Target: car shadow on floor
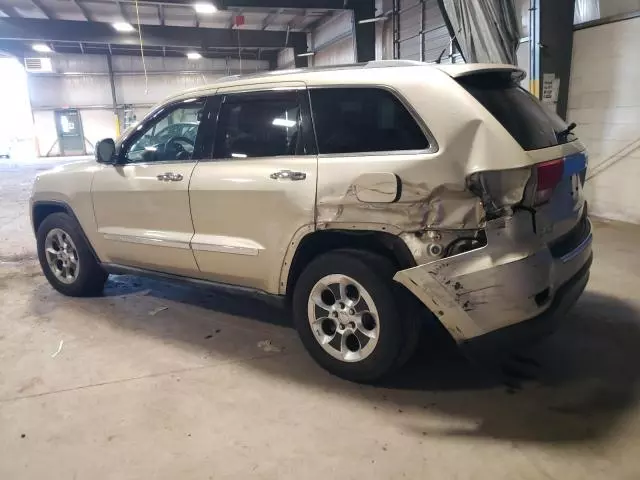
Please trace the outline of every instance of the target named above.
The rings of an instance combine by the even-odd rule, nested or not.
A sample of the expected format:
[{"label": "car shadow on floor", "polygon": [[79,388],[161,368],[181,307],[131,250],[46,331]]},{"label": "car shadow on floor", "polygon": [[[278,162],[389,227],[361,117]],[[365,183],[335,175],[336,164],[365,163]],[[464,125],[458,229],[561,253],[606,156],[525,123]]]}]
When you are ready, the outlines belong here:
[{"label": "car shadow on floor", "polygon": [[[293,361],[276,356],[246,364],[265,374],[284,377],[288,380],[355,398],[366,406],[398,414],[397,419],[408,434],[418,436],[465,436],[529,442],[564,443],[595,441],[607,436],[636,404],[640,370],[640,315],[636,306],[619,299],[587,291],[556,333],[542,342],[497,362],[490,358],[465,357],[461,354],[443,329],[429,328],[422,339],[419,352],[401,372],[383,384],[374,387],[358,385],[330,376],[308,361]],[[121,276],[110,279],[105,292],[106,297],[117,297],[144,290],[157,299],[177,302],[202,309],[205,316],[217,312],[243,317],[279,327],[291,326],[290,316],[283,307],[264,298],[132,277]],[[200,321],[181,318],[178,325],[171,327],[172,341],[186,343],[189,348],[207,350],[219,348],[193,331],[202,328]],[[140,316],[132,319],[125,308],[110,312],[109,322],[149,335],[166,338],[167,333],[159,323]],[[433,416],[454,417],[455,428],[433,427]]]}]

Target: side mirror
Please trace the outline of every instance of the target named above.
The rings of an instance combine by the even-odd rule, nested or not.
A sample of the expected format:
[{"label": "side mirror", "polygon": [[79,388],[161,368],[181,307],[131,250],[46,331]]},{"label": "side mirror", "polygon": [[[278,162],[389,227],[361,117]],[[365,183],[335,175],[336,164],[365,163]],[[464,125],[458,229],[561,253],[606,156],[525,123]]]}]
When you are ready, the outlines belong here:
[{"label": "side mirror", "polygon": [[112,138],[108,138],[99,141],[96,145],[95,150],[96,160],[98,163],[109,164],[116,164],[116,149],[115,142]]}]

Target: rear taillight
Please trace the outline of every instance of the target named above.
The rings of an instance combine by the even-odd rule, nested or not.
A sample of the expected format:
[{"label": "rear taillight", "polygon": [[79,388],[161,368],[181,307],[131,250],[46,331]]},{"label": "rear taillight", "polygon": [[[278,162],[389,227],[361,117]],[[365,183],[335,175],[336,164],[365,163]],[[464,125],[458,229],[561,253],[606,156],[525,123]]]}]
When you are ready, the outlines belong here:
[{"label": "rear taillight", "polygon": [[531,168],[519,168],[517,169],[492,171],[478,172],[473,174],[468,177],[468,187],[470,191],[481,198],[488,219],[500,217],[507,213],[509,208],[521,202],[522,201],[525,189],[531,175]]},{"label": "rear taillight", "polygon": [[534,205],[540,205],[548,202],[551,198],[555,189],[562,179],[564,170],[564,159],[558,159],[538,164],[535,166],[536,176],[536,185],[534,201]]}]

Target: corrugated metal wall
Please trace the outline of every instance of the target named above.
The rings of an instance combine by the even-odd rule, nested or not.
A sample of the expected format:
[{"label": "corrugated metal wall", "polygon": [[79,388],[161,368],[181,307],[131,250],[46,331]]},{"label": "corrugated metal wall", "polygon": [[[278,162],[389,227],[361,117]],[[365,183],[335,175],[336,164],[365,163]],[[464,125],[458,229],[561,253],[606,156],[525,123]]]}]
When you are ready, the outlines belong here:
[{"label": "corrugated metal wall", "polygon": [[316,53],[312,60],[312,66],[318,66],[354,63],[356,61],[355,46],[353,35],[353,16],[350,10],[335,15],[326,22],[319,26],[310,36],[310,44]]},{"label": "corrugated metal wall", "polygon": [[284,69],[293,68],[295,64],[295,61],[293,48],[286,48],[279,51],[277,59],[277,65],[278,69]]},{"label": "corrugated metal wall", "polygon": [[[344,11],[336,14],[319,25],[309,36],[308,43],[310,48],[316,53],[310,60],[310,66],[316,66],[354,63],[356,61],[353,34],[352,11]],[[292,68],[294,63],[293,49],[284,49],[279,52],[277,64],[279,69],[288,68]]]},{"label": "corrugated metal wall", "polygon": [[[450,39],[448,31],[438,4],[437,0],[399,0],[400,8],[399,21],[400,33],[399,38],[401,59],[431,62],[436,60],[444,50],[443,64],[448,59],[450,44]],[[423,49],[421,57],[421,39],[423,44]]]},{"label": "corrugated metal wall", "polygon": [[313,58],[313,66],[333,65],[348,64],[356,62],[354,43],[352,36],[350,35],[346,38],[344,38],[319,51]]},{"label": "corrugated metal wall", "polygon": [[[399,24],[400,28],[400,59],[421,60],[421,56],[424,61],[435,61],[444,49],[445,51],[444,63],[448,61],[450,42],[448,31],[436,0],[400,0]],[[352,63],[356,61],[353,34],[352,11],[345,11],[324,22],[311,33],[309,45],[316,53],[312,60],[312,65],[317,66],[336,64]],[[377,1],[377,15],[387,15],[389,20],[376,22],[376,59],[393,59],[392,23],[391,16],[392,4],[391,0]],[[294,60],[283,53],[279,58],[278,64],[280,68],[286,66]],[[421,38],[424,46],[421,54]]]}]

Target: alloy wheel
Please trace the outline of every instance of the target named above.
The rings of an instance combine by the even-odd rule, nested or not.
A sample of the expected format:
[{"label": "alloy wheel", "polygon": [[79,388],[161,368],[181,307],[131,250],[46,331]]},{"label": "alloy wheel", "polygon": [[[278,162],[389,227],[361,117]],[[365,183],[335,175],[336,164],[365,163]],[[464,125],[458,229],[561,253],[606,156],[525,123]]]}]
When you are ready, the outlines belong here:
[{"label": "alloy wheel", "polygon": [[332,274],[322,278],[314,285],[309,296],[308,305],[308,318],[315,338],[323,349],[334,358],[346,362],[356,362],[364,360],[373,352],[380,336],[380,328],[378,312],[371,296],[362,285],[350,277],[342,274]]},{"label": "alloy wheel", "polygon": [[76,246],[69,234],[60,228],[54,228],[48,232],[45,241],[45,252],[48,265],[51,271],[58,280],[66,284],[70,284],[74,282],[78,276],[80,265],[79,258]]}]

